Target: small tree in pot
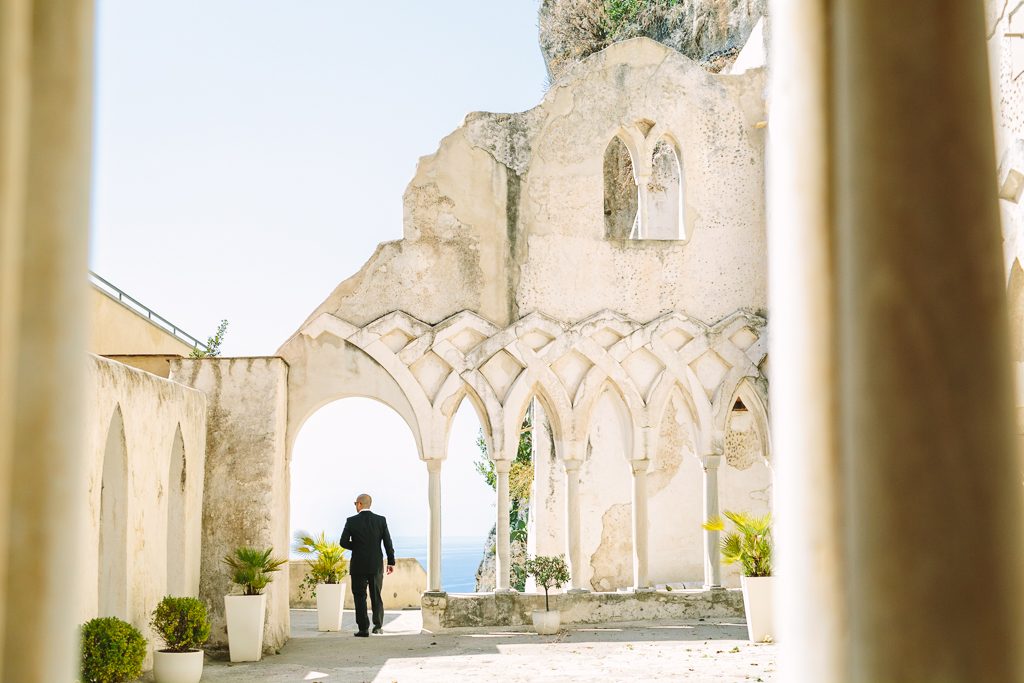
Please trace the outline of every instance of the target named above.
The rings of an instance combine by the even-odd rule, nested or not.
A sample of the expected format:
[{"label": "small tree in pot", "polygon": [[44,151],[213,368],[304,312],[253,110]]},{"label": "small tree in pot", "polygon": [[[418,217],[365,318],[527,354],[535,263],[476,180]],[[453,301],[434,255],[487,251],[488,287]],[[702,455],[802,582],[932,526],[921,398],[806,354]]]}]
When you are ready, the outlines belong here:
[{"label": "small tree in pot", "polygon": [[299,530],[296,534],[294,548],[295,552],[306,557],[308,572],[300,584],[300,592],[303,596],[309,590],[316,597],[318,614],[318,631],[340,631],[342,618],[345,592],[345,584],[342,580],[348,573],[348,563],[344,556],[344,550],[338,542],[328,540],[324,531],[315,537]]},{"label": "small tree in pot", "polygon": [[242,588],[242,595],[225,595],[225,609],[227,622],[230,656],[231,662],[248,661],[259,661],[262,655],[263,634],[265,621],[266,595],[262,592],[272,580],[272,573],[279,570],[288,560],[272,558],[273,548],[260,549],[242,546],[222,560],[231,570],[231,582]]},{"label": "small tree in pot", "polygon": [[[724,516],[734,524],[736,531],[725,535],[721,540],[721,550],[723,561],[727,564],[740,563],[743,568],[741,580],[749,637],[752,642],[773,641],[773,595],[771,514],[757,517],[741,512],[724,511]],[[703,526],[708,531],[725,531],[725,523],[720,517],[705,522]]]},{"label": "small tree in pot", "polygon": [[192,597],[177,597],[167,596],[158,604],[153,613],[151,623],[154,632],[162,638],[167,647],[154,653],[154,675],[157,683],[199,683],[203,669],[203,652],[201,648],[210,635],[210,626],[205,605],[202,601]]},{"label": "small tree in pot", "polygon": [[545,610],[534,610],[532,614],[534,626],[538,634],[548,635],[557,633],[560,626],[560,612],[556,610],[550,610],[549,599],[549,590],[554,587],[560,587],[570,580],[570,574],[563,555],[558,556],[537,556],[526,560],[525,567],[527,574],[533,577],[537,585],[543,587],[545,594]]}]

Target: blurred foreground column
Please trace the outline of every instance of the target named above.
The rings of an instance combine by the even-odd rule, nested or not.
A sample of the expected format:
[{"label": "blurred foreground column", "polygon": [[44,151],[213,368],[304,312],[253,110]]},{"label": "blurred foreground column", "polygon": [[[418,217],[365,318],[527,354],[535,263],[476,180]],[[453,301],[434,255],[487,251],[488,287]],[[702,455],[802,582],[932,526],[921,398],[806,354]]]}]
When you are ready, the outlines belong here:
[{"label": "blurred foreground column", "polygon": [[774,415],[778,469],[781,677],[785,681],[925,681],[974,682],[1024,680],[1021,658],[1021,475],[1014,452],[1009,361],[982,2],[908,0],[895,4],[881,0],[778,0],[774,5],[770,185],[770,249]]},{"label": "blurred foreground column", "polygon": [[0,4],[0,630],[0,680],[33,683],[77,678],[76,622],[81,614],[73,588],[78,556],[83,491],[79,460],[84,359],[91,148],[93,15],[91,2],[6,0]]}]

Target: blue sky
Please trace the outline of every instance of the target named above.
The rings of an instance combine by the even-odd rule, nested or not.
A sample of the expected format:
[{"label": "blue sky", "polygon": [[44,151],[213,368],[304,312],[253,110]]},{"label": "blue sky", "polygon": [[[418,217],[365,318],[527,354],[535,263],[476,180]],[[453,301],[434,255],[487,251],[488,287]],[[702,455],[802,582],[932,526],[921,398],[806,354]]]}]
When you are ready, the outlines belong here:
[{"label": "blue sky", "polygon": [[[521,111],[535,106],[544,94],[545,72],[537,43],[536,0],[458,0],[374,3],[343,1],[270,2],[263,0],[98,0],[95,147],[91,265],[95,271],[190,333],[205,340],[223,317],[230,321],[224,356],[271,355],[338,283],[359,269],[377,243],[402,237],[402,194],[420,156],[432,153],[469,111]],[[337,516],[351,514],[353,495],[364,489],[377,493],[379,507],[404,534],[425,534],[425,467],[416,463],[411,438],[387,407],[351,398],[315,414],[298,438],[293,481],[293,521],[308,528],[335,527]],[[460,414],[452,438],[451,463],[445,466],[445,535],[483,534],[493,521],[480,506],[492,505],[493,495],[471,470],[477,421],[468,408]]]}]

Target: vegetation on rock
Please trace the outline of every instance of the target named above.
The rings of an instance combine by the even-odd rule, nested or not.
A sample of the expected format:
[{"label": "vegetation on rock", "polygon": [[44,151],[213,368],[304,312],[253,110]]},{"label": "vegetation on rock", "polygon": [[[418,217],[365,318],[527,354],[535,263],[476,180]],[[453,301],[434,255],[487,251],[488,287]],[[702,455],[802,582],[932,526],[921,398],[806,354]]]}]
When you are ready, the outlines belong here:
[{"label": "vegetation on rock", "polygon": [[219,356],[228,325],[228,320],[224,319],[219,324],[214,336],[208,337],[205,351],[197,347],[193,349],[189,356],[192,358],[211,358]]}]

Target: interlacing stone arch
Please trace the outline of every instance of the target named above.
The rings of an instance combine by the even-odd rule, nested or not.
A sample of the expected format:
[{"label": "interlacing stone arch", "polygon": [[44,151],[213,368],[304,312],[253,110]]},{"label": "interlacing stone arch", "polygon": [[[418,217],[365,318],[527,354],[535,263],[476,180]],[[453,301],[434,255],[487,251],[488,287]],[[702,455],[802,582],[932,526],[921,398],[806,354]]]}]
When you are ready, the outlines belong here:
[{"label": "interlacing stone arch", "polygon": [[[697,428],[699,453],[720,453],[728,415],[740,388],[757,393],[764,383],[759,367],[766,356],[765,319],[751,311],[739,310],[713,325],[673,312],[643,324],[611,311],[603,311],[570,326],[535,312],[502,329],[471,311],[464,311],[432,326],[402,312],[392,312],[360,328],[324,312],[302,331],[311,338],[330,333],[364,351],[391,375],[407,396],[420,428],[421,454],[425,459],[444,458],[452,418],[462,401],[468,398],[478,413],[490,457],[496,461],[514,458],[521,422],[531,400],[536,397],[543,401],[557,443],[586,441],[592,410],[603,391],[613,390],[624,403],[631,421],[633,452],[626,457],[642,460],[653,447],[652,437],[674,392],[680,393]],[[763,415],[765,402],[760,396],[755,404]],[[570,460],[575,454],[560,453]]]}]

